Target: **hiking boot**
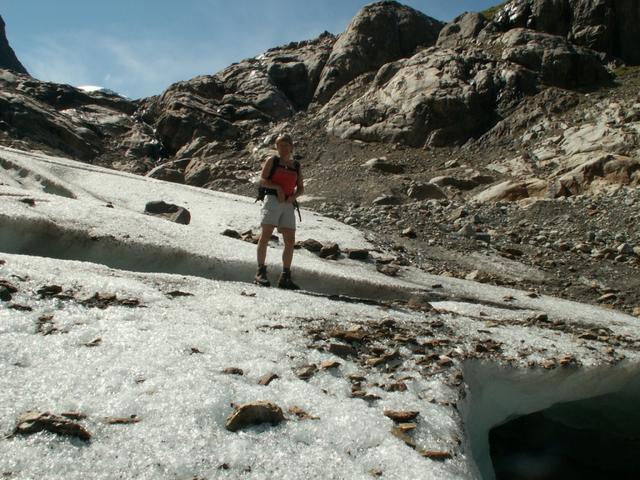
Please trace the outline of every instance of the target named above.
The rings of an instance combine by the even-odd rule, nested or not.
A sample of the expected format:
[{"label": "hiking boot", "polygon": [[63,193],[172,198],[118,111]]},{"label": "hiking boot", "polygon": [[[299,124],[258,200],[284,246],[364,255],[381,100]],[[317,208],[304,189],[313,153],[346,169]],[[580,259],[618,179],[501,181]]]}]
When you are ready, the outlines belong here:
[{"label": "hiking boot", "polygon": [[294,290],[298,290],[300,287],[292,281],[290,272],[284,272],[280,275],[278,283],[278,288],[285,289]]},{"label": "hiking boot", "polygon": [[259,267],[257,272],[254,278],[254,283],[261,286],[268,287],[270,286],[270,282],[267,277],[267,270],[265,265]]}]

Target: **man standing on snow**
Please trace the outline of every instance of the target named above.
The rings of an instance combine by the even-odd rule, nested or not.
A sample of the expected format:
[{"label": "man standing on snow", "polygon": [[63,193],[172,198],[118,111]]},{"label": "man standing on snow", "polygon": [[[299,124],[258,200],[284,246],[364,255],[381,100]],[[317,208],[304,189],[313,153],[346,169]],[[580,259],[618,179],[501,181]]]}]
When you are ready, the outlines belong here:
[{"label": "man standing on snow", "polygon": [[269,158],[262,168],[260,183],[261,187],[266,188],[263,206],[261,212],[261,234],[257,247],[257,255],[258,269],[254,282],[259,285],[270,286],[266,271],[266,259],[268,243],[275,228],[283,235],[284,249],[282,256],[283,270],[278,282],[278,287],[295,290],[300,288],[291,280],[291,269],[295,240],[296,221],[295,216],[296,199],[304,193],[304,184],[299,162],[293,159],[293,142],[290,134],[281,134],[276,138],[275,145],[278,155]]}]

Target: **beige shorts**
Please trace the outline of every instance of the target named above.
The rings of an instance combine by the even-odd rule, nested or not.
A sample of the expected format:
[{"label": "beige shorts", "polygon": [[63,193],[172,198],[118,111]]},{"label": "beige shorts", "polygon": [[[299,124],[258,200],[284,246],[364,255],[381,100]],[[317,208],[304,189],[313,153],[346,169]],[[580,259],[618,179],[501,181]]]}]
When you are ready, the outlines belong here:
[{"label": "beige shorts", "polygon": [[296,230],[296,225],[295,208],[293,204],[284,202],[282,203],[278,202],[277,196],[271,195],[266,195],[264,201],[261,211],[261,224],[272,225],[276,226],[280,229],[287,229]]}]

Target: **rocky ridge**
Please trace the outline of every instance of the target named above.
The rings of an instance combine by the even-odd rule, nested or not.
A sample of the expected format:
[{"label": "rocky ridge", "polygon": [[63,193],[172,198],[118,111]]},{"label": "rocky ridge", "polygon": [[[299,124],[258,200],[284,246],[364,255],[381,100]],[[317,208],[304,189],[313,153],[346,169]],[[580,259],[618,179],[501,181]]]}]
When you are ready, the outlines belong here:
[{"label": "rocky ridge", "polygon": [[20,73],[29,75],[24,66],[19,61],[9,43],[6,34],[5,27],[5,23],[2,17],[0,15],[0,69],[8,69]]},{"label": "rocky ridge", "polygon": [[23,149],[38,148],[125,170],[196,186],[254,195],[252,179],[271,148],[274,131],[289,130],[295,135],[310,194],[304,205],[369,231],[373,240],[395,252],[397,263],[414,263],[430,271],[495,283],[517,285],[588,302],[603,302],[631,313],[640,306],[638,259],[640,240],[637,218],[640,118],[639,77],[632,46],[636,44],[638,7],[634,2],[590,1],[512,0],[494,14],[466,13],[445,25],[397,2],[380,2],[364,8],[339,37],[326,32],[316,39],[273,48],[258,57],[234,64],[219,73],[173,84],[160,96],[134,101],[103,93],[84,93],[72,87],[43,82],[6,70],[0,76],[0,142]]}]

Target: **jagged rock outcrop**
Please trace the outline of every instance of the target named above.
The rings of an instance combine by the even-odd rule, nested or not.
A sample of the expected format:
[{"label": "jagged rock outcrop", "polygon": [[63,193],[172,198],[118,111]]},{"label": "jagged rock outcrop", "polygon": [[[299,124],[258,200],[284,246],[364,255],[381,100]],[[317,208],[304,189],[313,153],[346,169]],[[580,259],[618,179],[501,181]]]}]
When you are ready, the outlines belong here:
[{"label": "jagged rock outcrop", "polygon": [[419,48],[426,48],[435,44],[443,23],[425,15],[411,8],[392,1],[382,1],[364,7],[351,22],[344,33],[339,37],[323,70],[314,99],[321,103],[326,103],[336,91],[361,74],[375,70],[389,62],[410,56]]},{"label": "jagged rock outcrop", "polygon": [[[423,50],[409,59],[390,63],[381,68],[366,93],[338,112],[328,123],[328,132],[340,137],[379,142],[398,142],[413,146],[441,146],[462,143],[487,131],[526,96],[534,94],[543,85],[571,88],[602,85],[610,80],[610,75],[593,51],[570,44],[566,38],[525,29],[513,29],[493,38],[490,44],[492,48],[482,51],[470,48],[454,50],[439,48]],[[443,43],[456,43],[455,38],[443,36]],[[497,58],[494,51],[500,52]],[[469,36],[474,29],[470,27]]]},{"label": "jagged rock outcrop", "polygon": [[[482,202],[508,200],[512,201],[533,197],[555,198],[582,195],[595,196],[622,185],[633,187],[640,185],[640,157],[638,148],[640,144],[640,102],[638,98],[625,102],[617,98],[599,99],[590,106],[584,106],[578,110],[579,124],[571,125],[557,119],[567,110],[558,107],[563,103],[571,110],[576,107],[576,93],[550,88],[537,97],[536,102],[528,102],[511,115],[509,122],[516,130],[524,121],[528,127],[521,139],[520,149],[529,152],[522,155],[500,159],[491,165],[492,169],[505,175],[510,179],[494,185],[474,195],[475,200]],[[492,132],[496,137],[509,138],[513,141],[515,130],[505,131],[504,125],[500,125]]]},{"label": "jagged rock outcrop", "polygon": [[1,15],[0,18],[0,68],[11,70],[18,73],[28,75],[26,68],[21,64],[10,45],[6,36],[5,23]]},{"label": "jagged rock outcrop", "polygon": [[336,38],[325,32],[315,40],[292,43],[282,47],[271,49],[258,57],[234,64],[214,76],[203,76],[174,84],[159,97],[151,99],[145,107],[144,118],[156,127],[159,137],[170,152],[174,153],[195,141],[207,143],[220,141],[233,142],[260,134],[268,123],[285,119],[309,105],[321,72]]},{"label": "jagged rock outcrop", "polygon": [[640,51],[637,47],[640,42],[640,30],[637,26],[640,22],[640,3],[636,0],[512,0],[496,16],[492,24],[497,28],[504,31],[513,28],[529,28],[548,33],[567,37],[573,43],[590,48],[617,57],[630,64],[640,64]]},{"label": "jagged rock outcrop", "polygon": [[605,154],[581,163],[570,171],[562,175],[549,185],[548,196],[553,198],[563,196],[573,196],[597,189],[598,184],[624,184],[636,186],[640,184],[640,160],[611,154]]},{"label": "jagged rock outcrop", "polygon": [[526,29],[513,29],[504,34],[500,39],[500,43],[505,47],[502,54],[502,59],[518,64],[530,70],[539,72],[543,84],[565,88],[571,88],[602,85],[612,78],[599,59],[588,50],[571,44],[564,38],[560,36],[547,34]]},{"label": "jagged rock outcrop", "polygon": [[[494,22],[479,14],[465,13],[446,26],[415,10],[392,1],[377,2],[362,9],[339,38],[325,32],[316,39],[281,46],[231,66],[214,75],[202,76],[172,85],[162,95],[135,102],[100,91],[89,94],[69,86],[51,84],[8,72],[0,76],[0,135],[10,146],[17,139],[85,160],[97,160],[145,174],[164,161],[179,160],[153,173],[172,180],[212,188],[216,183],[244,181],[270,143],[262,141],[275,129],[295,129],[305,110],[311,108],[315,129],[342,138],[419,147],[460,145],[500,125],[503,130],[528,124],[524,116],[515,123],[510,116],[530,99],[551,86],[566,89],[597,87],[610,79],[598,56],[588,49],[570,43],[579,18],[585,18],[599,25],[596,4],[607,10],[610,0],[519,0],[507,4]],[[397,191],[408,191],[406,184]]]},{"label": "jagged rock outcrop", "polygon": [[71,86],[42,81],[6,70],[0,70],[0,135],[8,139],[4,144],[9,144],[13,141],[25,141],[34,146],[88,161],[108,150],[127,152],[137,157],[158,154],[160,147],[148,127],[138,126],[139,122],[134,115],[136,104],[130,100],[114,94],[103,92],[87,93]]},{"label": "jagged rock outcrop", "polygon": [[[238,137],[239,131],[228,118],[236,114],[237,108],[231,104],[225,105],[219,103],[225,95],[225,87],[215,76],[201,76],[185,82],[179,82],[173,85],[158,98],[151,99],[144,111],[144,119],[155,127],[161,141],[166,147],[170,154],[174,154],[182,147],[199,137],[212,141],[216,139],[232,139]],[[252,107],[247,106],[246,110],[258,116],[262,115]]]},{"label": "jagged rock outcrop", "polygon": [[388,64],[381,68],[367,92],[361,97],[339,112],[328,122],[328,132],[340,137],[380,142],[399,142],[414,146],[430,145],[437,146],[463,142],[487,129],[497,121],[498,95],[501,102],[513,101],[525,94],[534,92],[536,81],[533,73],[515,64],[497,63],[489,56],[476,50],[459,53],[451,50],[430,48],[422,51],[409,59]]}]

